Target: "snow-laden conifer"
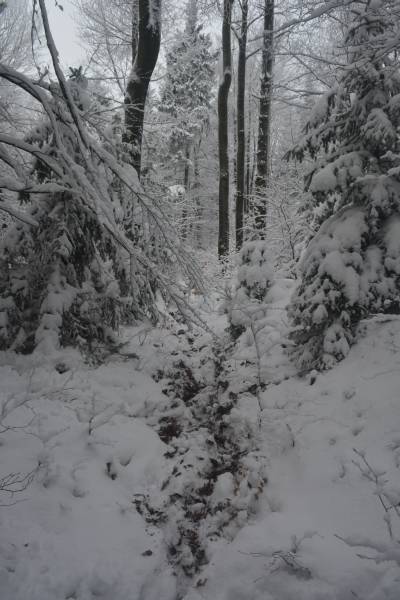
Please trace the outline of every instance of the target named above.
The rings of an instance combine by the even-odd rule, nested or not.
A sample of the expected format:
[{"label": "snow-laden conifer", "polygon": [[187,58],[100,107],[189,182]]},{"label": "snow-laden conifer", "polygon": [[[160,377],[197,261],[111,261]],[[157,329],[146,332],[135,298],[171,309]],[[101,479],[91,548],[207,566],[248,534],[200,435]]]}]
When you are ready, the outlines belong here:
[{"label": "snow-laden conifer", "polygon": [[198,243],[200,239],[200,221],[204,206],[204,201],[200,192],[200,179],[204,170],[204,155],[208,155],[209,149],[201,148],[202,143],[210,132],[210,112],[215,81],[215,68],[216,54],[212,49],[211,35],[205,33],[202,25],[199,20],[197,6],[199,0],[188,0],[186,8],[186,21],[185,30],[179,33],[166,57],[166,73],[161,90],[161,99],[159,106],[162,121],[166,119],[163,125],[165,145],[162,149],[163,154],[160,158],[165,170],[165,176],[175,185],[181,185],[185,191],[180,200],[182,207],[180,217],[182,238],[187,238],[194,216],[197,222],[196,232]]},{"label": "snow-laden conifer", "polygon": [[166,56],[166,65],[167,69],[160,106],[161,111],[169,114],[174,120],[169,130],[169,140],[172,157],[176,160],[179,156],[185,161],[184,149],[188,149],[189,155],[191,148],[208,122],[215,76],[214,68],[216,56],[211,47],[211,39],[209,34],[204,33],[203,26],[198,20],[197,9],[197,0],[189,0],[187,7],[186,24],[185,31],[181,33]]},{"label": "snow-laden conifer", "polygon": [[301,369],[328,367],[345,356],[354,340],[355,327],[361,318],[375,312],[399,312],[400,272],[395,237],[400,217],[400,171],[399,138],[400,114],[400,78],[397,52],[399,45],[398,16],[400,9],[398,0],[355,3],[353,10],[354,17],[345,39],[348,61],[335,86],[318,103],[307,125],[305,138],[291,153],[301,160],[307,152],[316,161],[307,179],[307,186],[313,197],[316,223],[320,227],[304,255],[300,266],[301,282],[292,300],[290,312],[294,327],[295,354]]},{"label": "snow-laden conifer", "polygon": [[233,337],[237,337],[246,330],[246,328],[265,317],[267,306],[266,296],[273,282],[273,271],[270,263],[267,245],[266,241],[262,240],[246,242],[239,253],[238,260],[239,262],[236,287],[232,301],[229,307],[229,320]]}]

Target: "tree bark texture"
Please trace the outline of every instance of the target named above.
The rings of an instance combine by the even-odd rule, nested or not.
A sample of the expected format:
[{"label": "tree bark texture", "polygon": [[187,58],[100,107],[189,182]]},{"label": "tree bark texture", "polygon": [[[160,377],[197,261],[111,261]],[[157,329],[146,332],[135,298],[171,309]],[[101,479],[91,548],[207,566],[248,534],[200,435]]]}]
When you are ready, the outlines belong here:
[{"label": "tree bark texture", "polygon": [[262,55],[262,67],[260,91],[259,118],[257,156],[257,168],[255,186],[256,197],[255,210],[255,224],[261,238],[265,237],[266,219],[266,192],[270,173],[271,123],[271,113],[273,82],[274,44],[273,30],[274,26],[274,0],[264,0],[264,31]]},{"label": "tree bark texture", "polygon": [[253,136],[252,138],[252,123],[251,116],[252,118],[251,102],[249,98],[248,105],[248,125],[247,129],[246,152],[246,193],[244,203],[244,213],[247,214],[249,210],[249,199],[252,192],[253,180],[252,161],[251,157]]},{"label": "tree bark texture", "polygon": [[236,246],[239,251],[243,244],[243,223],[244,209],[245,187],[245,175],[246,167],[245,162],[246,150],[245,127],[245,107],[246,73],[247,26],[248,6],[248,0],[242,0],[241,13],[242,11],[241,28],[241,33],[239,41],[238,66],[237,83],[237,144],[236,167]]},{"label": "tree bark texture", "polygon": [[228,99],[232,76],[231,51],[231,20],[233,0],[224,0],[223,11],[222,36],[222,78],[218,92],[218,132],[219,154],[219,225],[218,248],[218,254],[221,259],[229,253],[229,165],[228,142]]},{"label": "tree bark texture", "polygon": [[136,56],[138,41],[139,29],[138,31],[139,22],[138,24],[139,18],[139,11],[138,0],[132,0],[132,24],[131,55],[131,61],[133,66]]},{"label": "tree bark texture", "polygon": [[124,141],[130,145],[131,163],[140,177],[144,113],[149,84],[154,69],[158,58],[161,36],[161,0],[139,0],[138,36],[135,59],[128,82],[125,97],[125,130]]},{"label": "tree bark texture", "polygon": [[200,195],[200,191],[201,187],[200,183],[199,160],[198,154],[200,147],[200,143],[197,148],[195,148],[193,156],[193,200],[195,207],[195,221],[196,225],[195,238],[196,244],[198,248],[201,248],[202,235],[202,207]]},{"label": "tree bark texture", "polygon": [[186,146],[185,151],[184,171],[183,178],[183,183],[185,191],[184,202],[182,213],[182,224],[181,235],[183,240],[187,240],[189,226],[188,217],[189,219],[188,210],[188,205],[189,207],[191,189],[190,188],[190,147],[189,142]]}]

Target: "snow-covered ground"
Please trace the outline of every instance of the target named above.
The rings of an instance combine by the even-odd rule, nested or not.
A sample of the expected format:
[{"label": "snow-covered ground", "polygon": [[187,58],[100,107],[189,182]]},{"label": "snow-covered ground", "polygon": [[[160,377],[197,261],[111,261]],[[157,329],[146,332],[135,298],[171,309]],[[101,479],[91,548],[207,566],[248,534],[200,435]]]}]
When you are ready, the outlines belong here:
[{"label": "snow-covered ground", "polygon": [[[194,579],[178,585],[168,551],[166,532],[169,526],[154,513],[143,520],[143,499],[150,498],[154,503],[169,491],[164,479],[178,459],[158,434],[160,421],[153,416],[171,404],[164,375],[183,357],[203,386],[212,386],[210,361],[212,340],[210,334],[180,330],[152,330],[144,326],[126,331],[128,357],[114,357],[98,368],[85,366],[77,352],[68,350],[55,357],[0,355],[0,489],[0,556],[0,600],[177,600],[180,594],[187,600],[399,600],[400,592],[400,517],[395,513],[400,500],[400,319],[375,317],[363,325],[362,336],[345,361],[327,373],[297,378],[277,339],[285,333],[285,303],[292,283],[283,279],[270,290],[271,309],[264,324],[262,365],[254,368],[254,344],[242,338],[227,360],[231,387],[239,393],[236,415],[248,421],[261,406],[258,451],[264,456],[267,481],[257,507],[232,535],[213,536],[207,549],[208,561]],[[226,317],[217,313],[217,307],[206,303],[201,309],[210,327],[222,335]],[[266,389],[256,397],[242,391],[244,375],[266,380]],[[232,493],[230,486],[219,485],[219,495]],[[181,413],[190,425],[189,407]]]},{"label": "snow-covered ground", "polygon": [[[79,368],[72,355],[73,368],[60,375],[52,365],[29,365],[27,361],[19,358],[1,368],[1,398],[9,414],[2,422],[11,428],[0,435],[0,478],[12,472],[24,474],[33,472],[33,480],[25,491],[13,495],[0,491],[0,599],[5,600],[108,599],[161,598],[173,583],[162,546],[161,534],[157,529],[148,527],[136,510],[133,502],[135,494],[150,493],[153,486],[157,489],[165,467],[163,455],[165,447],[155,432],[144,423],[140,416],[147,402],[158,402],[161,394],[159,387],[148,377],[133,370],[130,364],[113,364],[90,370]],[[144,592],[152,587],[155,570],[166,575],[162,578],[165,591]]]},{"label": "snow-covered ground", "polygon": [[[330,372],[302,380],[293,377],[267,389],[262,396],[262,436],[268,463],[268,481],[259,513],[237,536],[233,542],[221,549],[203,575],[209,580],[201,595],[188,595],[188,599],[241,600],[396,600],[400,597],[400,538],[400,519],[393,508],[386,512],[382,506],[399,505],[400,496],[400,319],[381,320],[377,318],[365,325],[365,335],[351,351],[347,359]],[[392,543],[388,531],[388,514],[393,532]],[[376,558],[379,563],[357,555]],[[388,556],[397,557],[397,562],[388,560]]]}]

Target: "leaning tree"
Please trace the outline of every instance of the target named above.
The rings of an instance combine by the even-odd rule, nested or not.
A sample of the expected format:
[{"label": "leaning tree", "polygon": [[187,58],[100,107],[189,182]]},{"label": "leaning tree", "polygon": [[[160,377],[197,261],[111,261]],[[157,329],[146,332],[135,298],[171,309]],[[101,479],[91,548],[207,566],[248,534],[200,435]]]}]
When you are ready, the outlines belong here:
[{"label": "leaning tree", "polygon": [[[80,70],[73,70],[68,81],[60,68],[57,52],[50,29],[44,0],[37,1],[56,79],[49,80],[47,71],[34,80],[4,64],[0,64],[0,77],[27,94],[42,116],[27,137],[19,136],[3,127],[0,133],[0,160],[3,168],[0,183],[0,209],[11,214],[15,222],[1,244],[0,253],[0,347],[28,352],[36,348],[50,352],[61,345],[73,344],[91,351],[113,339],[120,321],[137,317],[156,318],[161,296],[168,302],[172,301],[186,317],[190,312],[181,288],[175,284],[169,270],[179,265],[189,279],[197,279],[196,271],[169,227],[167,219],[155,202],[141,190],[135,169],[120,156],[103,126],[97,127],[90,106],[90,97]],[[140,212],[141,244],[126,236],[121,213],[131,202]],[[19,208],[15,201],[16,193],[25,205]]]}]

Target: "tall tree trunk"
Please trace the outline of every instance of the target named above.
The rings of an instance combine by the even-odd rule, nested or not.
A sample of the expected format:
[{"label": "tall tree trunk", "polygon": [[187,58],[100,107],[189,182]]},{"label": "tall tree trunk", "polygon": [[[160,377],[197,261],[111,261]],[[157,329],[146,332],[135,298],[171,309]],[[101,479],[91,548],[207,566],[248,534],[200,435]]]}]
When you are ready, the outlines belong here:
[{"label": "tall tree trunk", "polygon": [[[236,106],[232,106],[231,131],[233,131],[233,140],[232,148],[233,152],[232,161],[232,183],[236,189],[236,165],[237,143],[237,125]],[[236,97],[236,90],[232,89],[233,96]],[[232,126],[233,123],[233,128]]]},{"label": "tall tree trunk", "polygon": [[251,171],[250,182],[250,190],[249,197],[251,198],[253,195],[255,183],[256,173],[256,165],[257,145],[257,141],[255,132],[254,131],[252,140],[253,144],[253,158]]},{"label": "tall tree trunk", "polygon": [[201,249],[202,215],[202,208],[200,194],[200,180],[199,159],[200,143],[194,148],[193,159],[193,201],[195,209],[195,239],[197,247]]},{"label": "tall tree trunk", "polygon": [[256,199],[255,206],[255,224],[261,238],[265,238],[266,218],[266,194],[270,172],[270,152],[271,142],[270,138],[271,126],[271,112],[273,80],[273,73],[274,51],[273,46],[274,40],[273,36],[274,20],[274,0],[264,0],[264,31],[262,57],[262,68],[260,92],[258,138],[257,155],[257,168],[255,186]]},{"label": "tall tree trunk", "polygon": [[185,191],[184,204],[182,210],[182,222],[181,235],[183,240],[187,240],[189,225],[188,221],[189,215],[188,207],[190,200],[190,147],[188,142],[185,149],[184,173],[183,176],[183,183]]},{"label": "tall tree trunk", "polygon": [[130,145],[131,163],[140,177],[144,114],[145,106],[150,80],[158,58],[161,36],[161,0],[139,0],[138,34],[136,55],[131,74],[128,81],[125,98],[125,130],[124,141]]},{"label": "tall tree trunk", "polygon": [[241,11],[242,11],[241,28],[241,33],[239,41],[238,66],[237,83],[237,144],[236,167],[236,246],[239,251],[243,244],[243,224],[244,206],[245,184],[245,157],[246,153],[245,126],[245,102],[246,68],[247,30],[248,0],[242,0]]},{"label": "tall tree trunk", "polygon": [[222,66],[223,70],[222,77],[218,92],[218,131],[219,153],[219,225],[218,248],[218,254],[221,259],[229,253],[229,165],[228,142],[228,96],[232,78],[231,59],[231,17],[233,0],[224,0],[223,11],[222,36]]},{"label": "tall tree trunk", "polygon": [[138,43],[138,38],[139,32],[138,30],[139,12],[138,0],[132,0],[132,26],[131,53],[131,60],[132,66],[135,61]]},{"label": "tall tree trunk", "polygon": [[250,97],[248,100],[248,126],[246,146],[246,194],[244,202],[244,213],[247,214],[249,209],[249,198],[251,193],[252,185],[252,177],[251,144],[252,137],[251,102]]}]

